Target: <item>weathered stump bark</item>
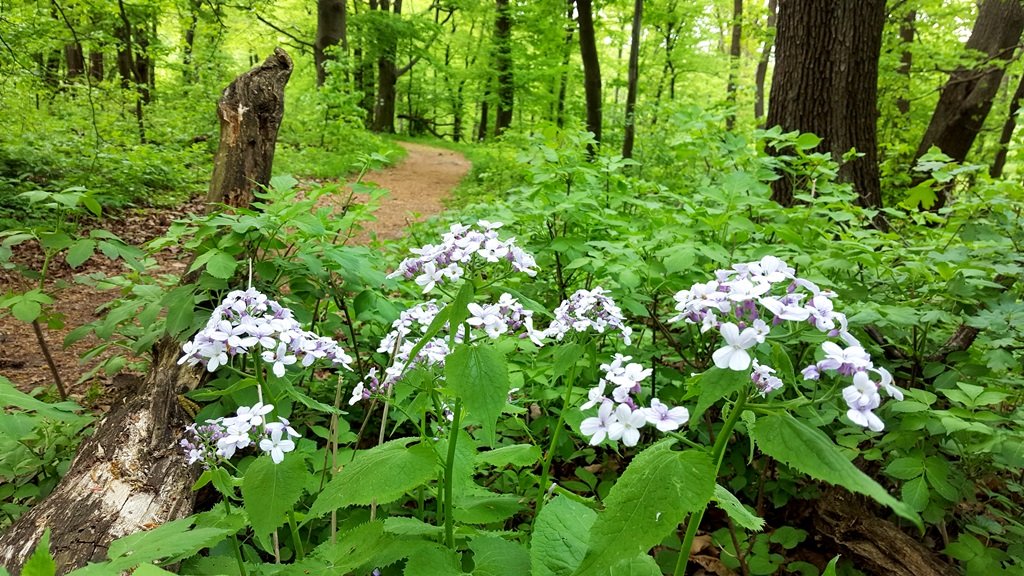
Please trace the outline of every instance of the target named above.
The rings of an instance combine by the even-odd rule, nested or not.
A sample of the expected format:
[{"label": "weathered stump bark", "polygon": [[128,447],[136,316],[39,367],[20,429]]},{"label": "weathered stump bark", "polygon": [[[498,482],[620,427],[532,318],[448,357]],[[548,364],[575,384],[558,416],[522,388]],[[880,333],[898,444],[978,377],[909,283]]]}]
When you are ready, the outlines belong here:
[{"label": "weathered stump bark", "polygon": [[959,572],[941,560],[937,553],[929,549],[888,521],[874,515],[862,497],[854,495],[842,489],[833,489],[826,493],[819,501],[814,518],[814,525],[819,533],[833,540],[844,556],[853,560],[855,566],[869,574],[892,576],[954,576]]},{"label": "weathered stump bark", "polygon": [[[188,419],[176,396],[197,386],[200,378],[198,370],[177,365],[181,344],[166,338],[154,347],[152,367],[139,386],[126,392],[97,425],[95,434],[83,443],[65,477],[50,496],[16,521],[0,538],[0,564],[17,576],[47,527],[51,530],[50,547],[61,575],[92,561],[104,561],[109,544],[116,539],[193,513],[192,485],[196,477],[179,447],[180,434]],[[291,58],[279,48],[264,64],[240,76],[225,91],[219,103],[222,131],[208,200],[237,207],[247,207],[253,198],[254,187],[269,184],[276,135],[283,113],[283,90],[292,69]]]},{"label": "weathered stump bark", "polygon": [[276,140],[284,109],[284,88],[293,69],[292,60],[284,50],[277,48],[265,62],[235,79],[224,91],[218,103],[218,114],[220,121],[220,141],[207,199],[208,203],[221,203],[233,206],[248,206],[253,199],[254,182],[265,186],[270,180]]},{"label": "weathered stump bark", "polygon": [[84,442],[65,477],[52,494],[20,518],[0,538],[0,563],[17,575],[46,529],[51,529],[50,545],[60,573],[65,573],[90,561],[103,561],[111,540],[190,514],[193,500],[190,486],[196,481],[177,444],[185,419],[176,397],[179,392],[194,386],[199,379],[194,371],[177,365],[180,347],[176,341],[164,340],[156,346],[154,364],[139,388],[127,392],[97,425],[95,434]]}]

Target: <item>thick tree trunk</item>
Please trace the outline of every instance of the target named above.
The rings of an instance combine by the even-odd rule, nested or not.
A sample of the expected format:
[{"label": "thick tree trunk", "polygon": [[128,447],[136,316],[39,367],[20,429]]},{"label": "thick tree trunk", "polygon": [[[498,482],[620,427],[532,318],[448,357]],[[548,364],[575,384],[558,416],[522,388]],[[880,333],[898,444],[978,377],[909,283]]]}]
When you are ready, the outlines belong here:
[{"label": "thick tree trunk", "polygon": [[69,81],[81,76],[85,71],[85,64],[84,53],[81,44],[74,42],[65,45],[66,76]]},{"label": "thick tree trunk", "polygon": [[[970,69],[960,69],[952,73],[942,92],[928,127],[917,150],[916,158],[920,158],[934,145],[956,162],[963,162],[982,128],[1003,77],[1005,62],[1011,58],[1024,30],[1024,7],[1019,0],[985,0],[981,5],[972,33],[965,45],[966,49],[984,53],[990,63]],[[942,208],[946,200],[946,190],[940,190],[934,209]]]},{"label": "thick tree trunk", "polygon": [[317,0],[317,27],[314,45],[314,55],[317,77],[317,87],[323,86],[327,76],[326,62],[335,59],[334,55],[330,54],[330,50],[340,45],[344,51],[347,51],[347,13],[346,8],[347,0]]},{"label": "thick tree trunk", "polygon": [[104,53],[101,51],[91,51],[89,54],[89,74],[92,79],[98,82],[102,82],[104,79]]},{"label": "thick tree trunk", "polygon": [[479,123],[477,127],[477,141],[482,142],[486,140],[488,135],[489,111],[490,90],[489,89],[484,92],[480,105],[480,112]]},{"label": "thick tree trunk", "polygon": [[[166,338],[154,346],[152,367],[144,380],[126,391],[126,395],[97,426],[94,434],[82,444],[66,475],[50,496],[21,517],[0,537],[0,564],[17,576],[47,527],[51,530],[50,548],[61,575],[91,561],[104,560],[108,546],[114,539],[186,516],[192,513],[195,467],[189,467],[178,444],[181,429],[190,421],[178,402],[178,395],[196,387],[200,380],[197,369],[177,364],[181,354],[180,343]],[[208,198],[237,207],[249,205],[254,187],[268,184],[276,134],[283,112],[283,89],[292,69],[291,59],[279,48],[263,65],[240,76],[226,89],[218,106],[222,122],[221,147],[215,160],[214,177]],[[235,141],[239,145],[225,147],[225,141]]]},{"label": "thick tree trunk", "polygon": [[[823,138],[820,149],[831,152],[838,161],[853,148],[860,154],[840,164],[840,178],[854,185],[860,205],[868,207],[881,207],[880,179],[877,162],[877,87],[878,65],[885,14],[885,0],[780,0],[776,44],[776,64],[770,97],[767,126],[780,125],[784,131],[811,132]],[[793,183],[786,177],[773,182],[772,198],[783,205],[793,204]]]},{"label": "thick tree trunk", "polygon": [[246,206],[253,200],[253,191],[256,185],[269,183],[277,135],[284,111],[284,89],[293,68],[292,60],[284,50],[277,48],[265,62],[235,79],[224,91],[218,103],[218,115],[220,119],[220,142],[207,199],[207,203],[221,203],[233,206]]},{"label": "thick tree trunk", "polygon": [[755,72],[755,97],[754,112],[755,118],[759,125],[764,120],[764,105],[765,83],[772,50],[775,43],[776,24],[777,18],[778,0],[768,0],[768,14],[766,23],[768,38],[763,42],[759,59]]},{"label": "thick tree trunk", "polygon": [[1024,97],[1024,74],[1022,74],[1015,91],[1011,99],[1007,118],[1004,122],[1000,135],[997,152],[989,173],[992,178],[1001,178],[1007,157],[1009,144],[1016,126],[1016,118],[1021,106],[1021,102]]},{"label": "thick tree trunk", "polygon": [[726,98],[728,107],[726,119],[726,129],[731,132],[735,125],[735,121],[737,98],[737,81],[739,69],[741,52],[742,28],[743,0],[733,0],[733,14],[729,55],[730,55],[729,73]]},{"label": "thick tree trunk", "polygon": [[[580,50],[583,65],[585,97],[586,104],[587,130],[593,133],[595,141],[600,145],[602,133],[602,88],[599,58],[596,45],[592,4],[592,0],[576,0],[578,19]],[[595,152],[589,145],[588,150],[591,155]]]},{"label": "thick tree trunk", "polygon": [[625,117],[624,138],[622,152],[623,158],[631,158],[633,154],[636,124],[635,119],[635,109],[638,89],[639,47],[641,35],[643,0],[635,0],[633,20],[632,24],[627,86],[627,94],[625,106]]},{"label": "thick tree trunk", "polygon": [[197,77],[193,63],[193,56],[195,37],[198,25],[200,11],[202,7],[202,1],[193,0],[189,6],[189,11],[190,17],[188,27],[184,30],[183,45],[182,73],[183,79],[186,83],[194,83]]},{"label": "thick tree trunk", "polygon": [[[396,64],[398,45],[398,38],[389,34],[385,37],[379,39],[381,52],[377,62],[377,83],[376,98],[374,104],[373,121],[371,128],[374,132],[383,133],[395,133],[396,84],[399,75]],[[380,0],[378,7],[380,11],[387,13],[392,9],[392,4],[387,0]],[[393,7],[393,12],[397,17],[401,12],[401,0],[394,0]]]},{"label": "thick tree trunk", "polygon": [[166,339],[156,347],[151,372],[137,387],[124,391],[129,395],[115,404],[110,413],[97,424],[95,434],[83,443],[64,478],[51,495],[20,518],[0,537],[0,566],[5,566],[16,576],[46,529],[51,529],[50,548],[61,575],[90,561],[103,561],[110,541],[144,529],[149,525],[160,524],[189,515],[193,504],[191,485],[195,482],[194,468],[188,467],[178,444],[180,430],[187,424],[186,417],[177,400],[178,394],[195,387],[198,377],[190,368],[179,366],[180,344]]},{"label": "thick tree trunk", "polygon": [[510,39],[512,23],[509,5],[509,0],[496,0],[496,14],[494,35],[495,39],[495,50],[494,61],[497,74],[497,104],[494,136],[500,136],[511,124],[513,116],[514,89],[513,68]]}]

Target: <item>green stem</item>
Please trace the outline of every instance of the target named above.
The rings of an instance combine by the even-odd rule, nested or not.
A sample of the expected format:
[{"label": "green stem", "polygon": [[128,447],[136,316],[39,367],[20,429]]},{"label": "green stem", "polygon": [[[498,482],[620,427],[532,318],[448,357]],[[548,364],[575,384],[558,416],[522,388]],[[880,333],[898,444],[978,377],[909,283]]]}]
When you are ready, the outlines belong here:
[{"label": "green stem", "polygon": [[456,400],[453,412],[453,418],[448,441],[448,450],[445,468],[444,483],[444,516],[446,544],[451,549],[455,551],[453,505],[453,474],[457,440],[460,431],[462,404],[460,400]]},{"label": "green stem", "polygon": [[565,414],[569,407],[574,384],[575,375],[574,370],[570,369],[566,376],[565,383],[566,389],[563,398],[563,402],[556,427],[552,430],[551,440],[544,460],[542,464],[541,477],[536,500],[534,523],[542,510],[545,502],[544,496],[548,489],[548,485],[550,469],[559,437],[565,422]]},{"label": "green stem", "polygon": [[288,520],[293,541],[293,546],[298,559],[300,560],[304,558],[304,551],[300,535],[295,518],[294,511],[290,510],[288,513]]},{"label": "green stem", "polygon": [[[717,480],[718,475],[724,456],[725,449],[732,435],[732,431],[739,420],[746,404],[748,392],[745,386],[741,392],[721,430],[720,430],[712,449],[712,458],[715,463],[715,468],[713,477]],[[698,529],[708,504],[706,502],[702,508],[691,515],[689,519],[677,562],[674,572],[674,576],[685,576],[691,548]]]},{"label": "green stem", "polygon": [[[237,538],[237,534],[232,534],[232,540],[233,546],[232,546],[235,558],[238,565],[240,576],[247,576],[247,571],[242,556],[240,544]],[[226,512],[230,517],[231,509],[228,500],[226,498],[223,500]]]}]

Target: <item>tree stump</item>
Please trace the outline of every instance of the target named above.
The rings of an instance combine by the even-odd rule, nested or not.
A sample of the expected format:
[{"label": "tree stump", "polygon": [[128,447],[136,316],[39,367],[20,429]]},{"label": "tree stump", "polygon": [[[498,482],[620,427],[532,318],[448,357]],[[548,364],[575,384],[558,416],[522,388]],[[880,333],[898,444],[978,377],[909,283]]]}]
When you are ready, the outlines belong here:
[{"label": "tree stump", "polygon": [[[115,539],[192,514],[195,468],[189,467],[178,443],[188,419],[180,405],[177,394],[196,388],[201,378],[198,370],[176,364],[181,354],[180,343],[167,337],[154,346],[151,370],[136,388],[131,386],[97,425],[94,435],[83,443],[68,472],[52,494],[12,524],[0,538],[0,564],[17,576],[46,529],[51,529],[50,548],[61,575],[92,561],[105,561],[108,545]],[[208,200],[242,208],[252,202],[254,187],[269,184],[276,135],[283,113],[283,92],[292,68],[291,58],[278,48],[264,63],[237,78],[224,92],[218,107],[221,119],[221,143],[217,154]]]}]

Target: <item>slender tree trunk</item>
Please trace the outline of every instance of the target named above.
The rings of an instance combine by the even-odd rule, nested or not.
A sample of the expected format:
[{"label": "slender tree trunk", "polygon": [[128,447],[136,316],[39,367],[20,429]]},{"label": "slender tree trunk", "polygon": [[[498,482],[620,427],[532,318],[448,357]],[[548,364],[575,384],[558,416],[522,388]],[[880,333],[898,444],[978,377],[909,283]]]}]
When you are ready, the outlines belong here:
[{"label": "slender tree trunk", "polygon": [[[969,69],[960,69],[952,73],[942,92],[928,127],[917,150],[916,158],[921,158],[933,145],[957,162],[964,162],[987,117],[1004,74],[1004,65],[1013,55],[1024,29],[1024,9],[1019,0],[985,0],[981,5],[972,33],[965,45],[965,49],[983,52],[991,63]],[[933,210],[941,208],[947,200],[948,191],[940,188]]]},{"label": "slender tree trunk", "polygon": [[[851,183],[858,194],[858,203],[865,207],[881,208],[880,179],[877,162],[877,86],[878,66],[885,15],[885,0],[780,0],[776,44],[776,64],[770,99],[767,126],[779,125],[785,131],[811,132],[823,138],[820,149],[830,152],[841,162],[840,179]],[[773,199],[784,205],[793,204],[793,182],[786,177],[773,182]],[[840,160],[850,149],[856,149],[858,156],[845,161]]]},{"label": "slender tree trunk", "polygon": [[569,67],[572,51],[572,46],[575,27],[572,23],[572,17],[574,5],[574,0],[567,0],[566,28],[565,39],[563,46],[561,74],[559,76],[559,80],[555,116],[556,125],[560,128],[564,127],[565,117],[565,102],[567,94],[569,75]]},{"label": "slender tree trunk", "polygon": [[89,54],[89,74],[92,79],[98,82],[102,82],[104,79],[104,53],[101,51],[91,51]]},{"label": "slender tree trunk", "polygon": [[119,12],[121,23],[117,31],[119,41],[118,56],[118,67],[121,77],[123,88],[134,87],[135,97],[135,113],[140,143],[146,143],[146,135],[143,104],[146,97],[139,76],[139,67],[133,46],[132,24],[127,13],[123,0],[118,0]]},{"label": "slender tree trunk", "polygon": [[628,70],[627,93],[625,108],[625,124],[622,154],[623,158],[632,158],[635,135],[635,109],[638,89],[639,47],[641,36],[643,0],[634,0],[634,11],[631,34],[631,40]]},{"label": "slender tree trunk", "polygon": [[764,119],[764,101],[766,77],[772,50],[775,43],[776,26],[778,5],[778,0],[768,0],[767,32],[768,36],[762,45],[760,55],[755,73],[755,99],[754,112],[756,123],[761,124]]},{"label": "slender tree trunk", "polygon": [[989,173],[992,178],[1001,178],[1007,157],[1009,144],[1012,138],[1016,125],[1016,118],[1021,107],[1021,102],[1024,97],[1024,74],[1022,74],[1015,91],[1010,101],[1008,115],[1003,125],[1000,136],[997,152]]},{"label": "slender tree trunk", "polygon": [[65,45],[66,76],[69,81],[81,76],[85,71],[85,64],[84,53],[81,44],[74,42]]},{"label": "slender tree trunk", "polygon": [[[373,118],[372,130],[381,133],[395,133],[395,126],[396,86],[398,75],[396,63],[398,38],[390,35],[380,40],[382,44],[381,53],[377,62],[377,87]],[[380,0],[379,9],[384,12],[388,12],[391,7],[389,0]],[[394,0],[393,7],[393,14],[397,16],[401,13],[401,0]]]},{"label": "slender tree trunk", "polygon": [[317,88],[323,86],[327,76],[327,69],[326,62],[336,58],[329,52],[340,45],[347,50],[347,0],[317,0],[317,27],[314,45],[314,60],[316,68],[317,82]]},{"label": "slender tree trunk", "polygon": [[482,142],[486,140],[488,136],[490,88],[487,88],[484,93],[480,105],[480,117],[477,134],[477,141]]},{"label": "slender tree trunk", "polygon": [[903,79],[905,88],[901,91],[896,103],[897,109],[901,115],[906,117],[910,111],[910,102],[907,96],[909,89],[913,56],[910,48],[914,40],[915,34],[916,11],[910,10],[903,18],[900,24],[899,33],[901,44],[903,48],[901,53],[900,64],[897,71]]},{"label": "slender tree trunk", "polygon": [[729,56],[729,75],[727,83],[727,93],[726,97],[728,109],[726,117],[726,129],[731,132],[735,125],[735,121],[737,102],[737,80],[739,72],[741,50],[742,30],[743,0],[734,0]]},{"label": "slender tree trunk", "polygon": [[193,53],[196,33],[198,25],[200,11],[202,7],[202,1],[193,0],[190,4],[189,9],[189,23],[184,33],[184,40],[182,66],[182,76],[184,81],[189,84],[194,83],[197,78],[194,67],[193,60]]},{"label": "slender tree trunk", "polygon": [[[596,45],[592,5],[592,0],[576,0],[578,19],[580,48],[583,65],[587,123],[587,130],[593,133],[595,141],[600,145],[602,128],[602,89],[599,59]],[[595,152],[592,146],[588,146],[588,151],[592,156]]]},{"label": "slender tree trunk", "polygon": [[495,116],[495,136],[499,136],[510,126],[513,116],[514,87],[513,76],[513,67],[510,38],[512,22],[508,0],[496,0],[496,14],[494,34],[495,42],[495,50],[494,61],[497,74],[497,106]]}]

